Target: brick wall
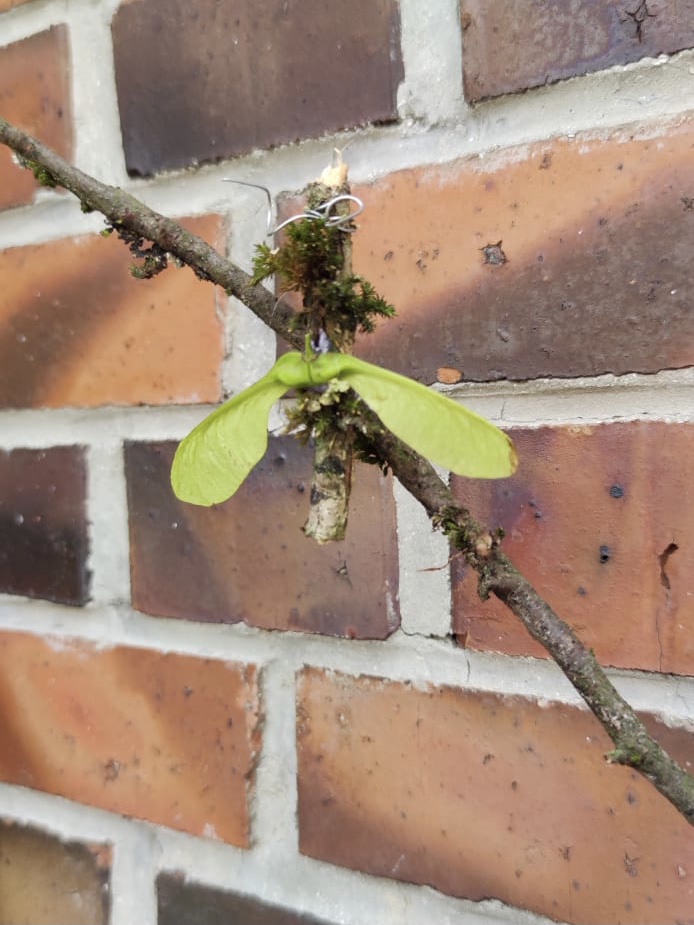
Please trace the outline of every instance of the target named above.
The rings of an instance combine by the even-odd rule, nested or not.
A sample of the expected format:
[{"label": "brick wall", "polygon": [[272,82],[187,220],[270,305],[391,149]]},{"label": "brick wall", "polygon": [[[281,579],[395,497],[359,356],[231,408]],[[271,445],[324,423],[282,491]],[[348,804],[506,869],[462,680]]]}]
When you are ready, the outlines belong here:
[{"label": "brick wall", "polygon": [[[619,923],[694,922],[694,839],[691,828],[638,774],[603,762],[610,742],[568,684],[516,621],[496,603],[481,603],[469,576],[406,493],[374,468],[358,467],[347,540],[321,549],[302,535],[311,454],[287,437],[273,436],[264,461],[232,500],[209,511],[176,502],[167,481],[174,444],[221,398],[253,382],[275,359],[276,338],[243,307],[181,269],[141,282],[128,276],[129,254],[65,193],[43,190],[0,149],[0,922],[129,924],[314,923],[357,925],[558,921]],[[694,57],[693,0],[531,2],[352,0],[351,4],[263,0],[0,0],[0,112],[100,179],[127,188],[246,267],[266,228],[262,193],[220,182],[226,176],[266,185],[276,202],[299,191],[344,146],[354,188],[366,205],[354,242],[354,263],[398,309],[397,318],[357,344],[360,355],[440,388],[511,431],[522,459],[517,476],[494,484],[453,479],[453,490],[486,524],[504,526],[508,553],[599,657],[662,744],[687,767],[694,766],[694,378]]]}]

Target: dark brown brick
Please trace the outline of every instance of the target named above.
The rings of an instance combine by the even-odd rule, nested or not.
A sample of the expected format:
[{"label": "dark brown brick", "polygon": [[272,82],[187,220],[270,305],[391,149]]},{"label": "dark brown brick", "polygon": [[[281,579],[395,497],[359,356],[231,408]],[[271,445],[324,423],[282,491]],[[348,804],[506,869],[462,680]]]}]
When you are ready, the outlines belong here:
[{"label": "dark brown brick", "polygon": [[605,139],[555,140],[485,158],[399,172],[355,190],[367,203],[354,240],[354,264],[397,309],[398,315],[359,343],[360,355],[430,384],[441,368],[444,376],[475,380],[522,379],[546,376],[570,377],[603,373],[649,372],[694,364],[694,315],[690,305],[694,271],[688,245],[694,235],[694,183],[690,166],[694,144],[694,121],[686,119],[648,136],[614,135]]},{"label": "dark brown brick", "polygon": [[260,147],[264,148],[346,127],[396,119],[396,91],[403,74],[399,43],[399,14],[396,0],[353,0],[348,4],[326,4],[320,0],[289,0],[280,5],[271,0],[244,0],[234,3],[211,0],[132,0],[121,5],[112,22],[117,86],[127,165],[131,173],[140,174],[225,158]]},{"label": "dark brown brick", "polygon": [[[512,432],[520,458],[519,470],[511,479],[489,482],[453,478],[453,491],[484,524],[505,528],[504,551],[605,665],[682,674],[694,674],[694,609],[690,578],[694,570],[694,508],[690,489],[694,443],[694,426],[682,424],[636,422],[588,427],[572,427]],[[453,626],[465,646],[517,655],[545,656],[544,650],[530,639],[520,622],[496,600],[480,603],[473,574],[465,575],[458,560],[453,561]]]},{"label": "dark brown brick", "polygon": [[245,848],[249,842],[249,799],[252,793],[254,767],[260,747],[260,707],[256,666],[128,647],[99,650],[89,644],[65,639],[43,639],[25,633],[0,633],[0,780],[51,793],[127,816],[133,816],[199,836],[214,838]]},{"label": "dark brown brick", "polygon": [[484,0],[461,0],[464,82],[466,98],[473,101],[542,85],[553,81],[692,47],[694,43],[694,0],[574,0],[570,3],[558,2],[540,3],[535,0],[509,0],[503,3],[491,3]]},{"label": "dark brown brick", "polygon": [[63,842],[40,831],[3,821],[0,825],[0,921],[7,923],[38,923],[42,925],[62,925],[67,922],[77,925],[107,925],[109,918],[109,874],[111,863],[111,848],[106,845],[87,845],[76,842]]},{"label": "dark brown brick", "polygon": [[87,565],[88,543],[85,504],[86,482],[86,468],[83,448],[78,447],[56,447],[45,450],[16,449],[10,452],[0,451],[0,591],[75,605],[83,605],[88,600],[89,586]]},{"label": "dark brown brick", "polygon": [[237,922],[241,925],[321,925],[322,921],[311,916],[299,914],[249,897],[187,882],[182,874],[161,874],[157,881],[158,907],[158,925],[232,925]]},{"label": "dark brown brick", "polygon": [[300,531],[307,515],[313,453],[291,437],[270,438],[268,453],[231,500],[208,509],[178,502],[173,494],[168,480],[175,443],[130,444],[125,448],[130,518],[131,564],[133,606],[147,613],[214,622],[245,622],[253,626],[363,638],[384,638],[397,627],[397,557],[391,484],[375,467],[359,465],[355,469],[346,541],[319,546]]},{"label": "dark brown brick", "polygon": [[[69,82],[69,53],[67,27],[55,26],[46,31],[0,49],[0,111],[5,119],[30,133],[68,159],[72,152],[72,133]],[[37,185],[30,171],[19,167],[13,162],[11,150],[0,145],[0,209],[15,206],[30,202]]]},{"label": "dark brown brick", "polygon": [[[476,900],[490,897],[561,921],[581,923],[694,922],[694,840],[686,820],[637,773],[605,762],[604,754],[612,744],[589,712],[558,704],[448,688],[422,690],[408,684],[306,669],[300,679],[298,713],[298,781],[300,851],[319,859],[379,876],[429,885],[445,893]],[[672,754],[692,771],[693,739],[684,729],[668,730],[651,720],[652,727],[663,731]]]},{"label": "dark brown brick", "polygon": [[[93,235],[0,251],[0,396],[0,407],[9,408],[181,403],[215,401],[221,397],[219,368],[224,350],[220,317],[219,290],[197,279],[190,270],[171,267],[151,280],[133,279],[128,271],[135,260],[115,234],[107,239]],[[219,248],[225,243],[223,221],[215,214],[182,221],[186,228]]]}]

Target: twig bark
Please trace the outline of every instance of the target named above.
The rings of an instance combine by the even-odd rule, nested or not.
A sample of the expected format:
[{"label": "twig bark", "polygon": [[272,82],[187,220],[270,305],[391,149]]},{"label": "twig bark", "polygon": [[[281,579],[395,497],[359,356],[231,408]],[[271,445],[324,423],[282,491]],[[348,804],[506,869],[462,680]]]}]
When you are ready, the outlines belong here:
[{"label": "twig bark", "polygon": [[298,349],[304,347],[300,335],[289,332],[288,324],[292,309],[276,299],[263,285],[252,285],[250,275],[221,256],[206,242],[182,228],[180,224],[154,211],[120,188],[103,184],[74,167],[38,141],[0,118],[0,141],[12,149],[43,184],[61,186],[75,195],[85,211],[98,211],[117,230],[123,229],[156,243],[162,251],[173,256],[191,268],[200,278],[219,285],[229,294],[237,298],[268,325]]},{"label": "twig bark", "polygon": [[[344,539],[346,531],[352,479],[353,459],[353,434],[350,428],[339,428],[337,418],[334,426],[327,427],[324,433],[315,433],[313,471],[307,520],[303,532],[321,544]],[[351,352],[354,336],[350,336],[339,330],[331,330],[320,305],[307,305],[304,293],[304,308],[310,312],[314,320],[314,329],[310,334],[317,345],[321,336],[326,337],[332,346],[344,352]],[[338,195],[350,192],[346,179],[346,169],[330,172],[336,174],[331,183],[320,182],[313,185],[307,205],[312,208],[318,208]],[[337,233],[335,247],[339,249],[340,265],[335,272],[335,278],[345,279],[352,273],[351,236],[347,233]],[[338,403],[342,396],[338,392],[335,397]]]},{"label": "twig bark", "polygon": [[403,486],[423,505],[433,523],[440,525],[453,544],[463,553],[467,562],[478,573],[482,597],[493,593],[518,617],[533,638],[541,644],[558,665],[599,721],[615,745],[615,749],[607,755],[609,761],[631,767],[647,778],[680,812],[689,823],[694,825],[694,777],[683,770],[648,733],[644,725],[631,707],[616,690],[593,654],[520,573],[490,538],[489,533],[458,503],[430,464],[391,435],[387,434],[380,438],[378,448]]},{"label": "twig bark", "polygon": [[[607,756],[610,761],[630,766],[647,778],[690,824],[694,825],[694,778],[679,767],[651,737],[629,704],[620,696],[593,655],[510,562],[490,536],[455,499],[429,463],[389,433],[374,439],[374,455],[387,463],[401,483],[423,505],[434,524],[442,529],[479,576],[482,597],[492,593],[505,603],[557,663],[614,742],[616,748]],[[277,306],[274,296],[262,286],[252,286],[248,275],[222,257],[200,239],[184,231],[177,223],[160,215],[120,189],[107,186],[82,173],[34,139],[0,118],[0,141],[15,151],[45,182],[46,178],[74,193],[86,208],[101,212],[112,226],[125,229],[153,242],[191,268],[198,276],[219,285],[246,305],[282,337],[300,349],[300,335],[289,330],[290,309]]]}]

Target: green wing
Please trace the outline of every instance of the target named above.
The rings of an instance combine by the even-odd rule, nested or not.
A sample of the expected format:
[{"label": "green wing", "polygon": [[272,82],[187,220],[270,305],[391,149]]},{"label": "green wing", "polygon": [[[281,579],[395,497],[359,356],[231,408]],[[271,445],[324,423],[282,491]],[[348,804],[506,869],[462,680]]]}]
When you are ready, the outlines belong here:
[{"label": "green wing", "polygon": [[179,499],[198,505],[207,506],[227,500],[236,491],[252,469],[263,456],[267,447],[267,421],[271,408],[287,389],[287,385],[281,381],[274,366],[262,379],[225,403],[206,418],[179,444],[172,464],[171,481],[174,492]]},{"label": "green wing", "polygon": [[344,354],[332,353],[319,356],[309,363],[298,352],[284,354],[262,379],[224,404],[205,419],[179,444],[172,466],[171,480],[175,496],[190,503],[207,506],[224,501],[233,495],[267,449],[267,419],[273,404],[290,388],[325,383],[334,377],[344,379],[366,402],[392,432],[415,450],[435,463],[457,474],[480,478],[499,478],[512,474],[518,464],[511,440],[501,431],[471,411],[407,378]]},{"label": "green wing", "polygon": [[516,470],[517,458],[513,444],[503,432],[470,410],[410,379],[347,355],[340,355],[340,374],[374,411],[389,430],[420,454],[435,463],[457,474],[475,478],[499,478],[511,475]]}]

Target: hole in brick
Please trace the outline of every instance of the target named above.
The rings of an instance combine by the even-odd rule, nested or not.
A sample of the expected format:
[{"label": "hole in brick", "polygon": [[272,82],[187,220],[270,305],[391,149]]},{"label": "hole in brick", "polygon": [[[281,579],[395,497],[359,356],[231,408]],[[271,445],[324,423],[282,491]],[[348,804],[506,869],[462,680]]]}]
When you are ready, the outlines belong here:
[{"label": "hole in brick", "polygon": [[669,591],[671,586],[669,578],[666,571],[666,566],[671,555],[678,550],[679,546],[672,541],[658,557],[660,570],[660,581],[663,588]]}]

